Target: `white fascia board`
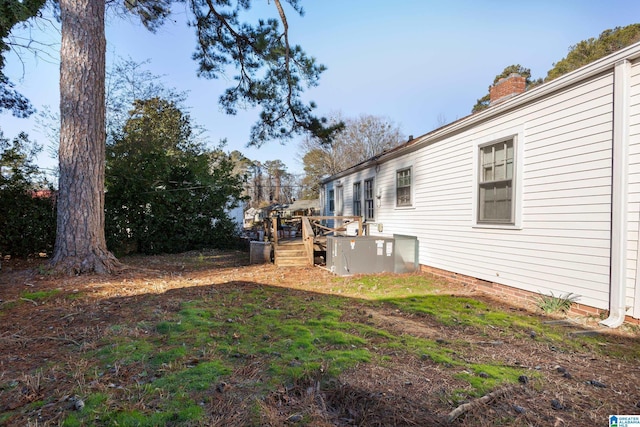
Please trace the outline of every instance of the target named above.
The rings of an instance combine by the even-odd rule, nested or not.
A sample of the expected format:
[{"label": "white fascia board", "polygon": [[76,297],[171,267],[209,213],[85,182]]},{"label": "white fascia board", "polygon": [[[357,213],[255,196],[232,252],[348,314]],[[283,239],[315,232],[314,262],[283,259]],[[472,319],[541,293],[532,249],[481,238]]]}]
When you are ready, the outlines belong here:
[{"label": "white fascia board", "polygon": [[640,58],[640,42],[638,42],[562,76],[547,83],[543,84],[515,97],[477,113],[468,116],[423,135],[400,147],[389,151],[325,179],[322,183],[329,182],[357,171],[369,168],[392,159],[412,152],[425,146],[446,138],[451,135],[514,109],[525,105],[582,81],[614,69],[616,64],[622,61],[632,61]]}]

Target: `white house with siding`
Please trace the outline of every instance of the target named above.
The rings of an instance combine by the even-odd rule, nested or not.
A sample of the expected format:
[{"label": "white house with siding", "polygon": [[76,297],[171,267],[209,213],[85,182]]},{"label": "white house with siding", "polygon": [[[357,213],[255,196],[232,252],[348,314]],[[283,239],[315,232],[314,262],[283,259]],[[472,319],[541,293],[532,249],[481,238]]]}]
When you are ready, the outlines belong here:
[{"label": "white house with siding", "polygon": [[626,320],[640,319],[640,42],[557,79],[520,94],[513,94],[507,87],[520,84],[517,74],[501,82],[491,91],[495,98],[489,108],[413,139],[396,148],[324,180],[321,198],[324,215],[362,215],[368,222],[370,235],[392,236],[396,234],[415,236],[419,243],[419,261],[421,269],[517,297],[530,297],[535,294],[578,295],[576,310],[588,313],[609,312],[603,324],[614,328]]}]

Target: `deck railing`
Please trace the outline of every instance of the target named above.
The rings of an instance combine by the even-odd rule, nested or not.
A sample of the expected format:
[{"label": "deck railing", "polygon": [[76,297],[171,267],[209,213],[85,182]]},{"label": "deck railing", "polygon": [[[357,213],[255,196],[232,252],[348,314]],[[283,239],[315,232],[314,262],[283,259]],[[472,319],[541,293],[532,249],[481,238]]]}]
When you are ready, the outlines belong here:
[{"label": "deck railing", "polygon": [[[316,239],[332,234],[337,235],[345,233],[349,224],[357,223],[357,235],[362,235],[363,229],[362,217],[358,216],[301,216],[301,222],[302,240],[304,245],[309,265],[314,266],[314,255]],[[279,238],[278,233],[277,222],[278,218],[274,217],[271,222],[271,226],[273,231],[272,237],[275,245],[277,247]],[[334,221],[334,227],[325,226],[325,221]]]},{"label": "deck railing", "polygon": [[308,265],[313,266],[314,264],[314,242],[315,236],[314,231],[309,218],[305,216],[306,217],[302,217],[302,238],[305,249],[307,260]]},{"label": "deck railing", "polygon": [[[309,263],[312,267],[314,264],[314,255],[316,238],[326,236],[331,234],[336,235],[346,232],[348,224],[357,222],[357,235],[362,235],[362,217],[358,216],[302,216],[302,237]],[[322,221],[334,220],[334,227],[327,226]]]}]

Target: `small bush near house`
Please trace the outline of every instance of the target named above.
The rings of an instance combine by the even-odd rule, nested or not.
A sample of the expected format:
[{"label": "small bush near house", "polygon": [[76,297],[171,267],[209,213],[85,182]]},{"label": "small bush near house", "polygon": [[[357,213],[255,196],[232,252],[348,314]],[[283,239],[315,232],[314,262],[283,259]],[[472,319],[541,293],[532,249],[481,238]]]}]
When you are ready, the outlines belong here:
[{"label": "small bush near house", "polygon": [[542,295],[537,299],[536,303],[537,307],[547,314],[560,313],[564,313],[568,312],[572,305],[579,297],[579,296],[568,292],[565,296],[555,296],[551,291],[550,295]]}]

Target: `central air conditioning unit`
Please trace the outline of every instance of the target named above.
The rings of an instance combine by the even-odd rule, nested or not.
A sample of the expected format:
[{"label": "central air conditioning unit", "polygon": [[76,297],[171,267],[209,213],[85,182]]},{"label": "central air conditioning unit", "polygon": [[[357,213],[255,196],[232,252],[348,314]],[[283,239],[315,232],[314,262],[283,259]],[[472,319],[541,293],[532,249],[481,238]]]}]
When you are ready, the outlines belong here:
[{"label": "central air conditioning unit", "polygon": [[331,272],[340,276],[346,276],[356,274],[367,274],[387,272],[402,273],[416,271],[418,267],[418,243],[416,237],[395,235],[394,237],[366,236],[327,236],[326,265]]}]

